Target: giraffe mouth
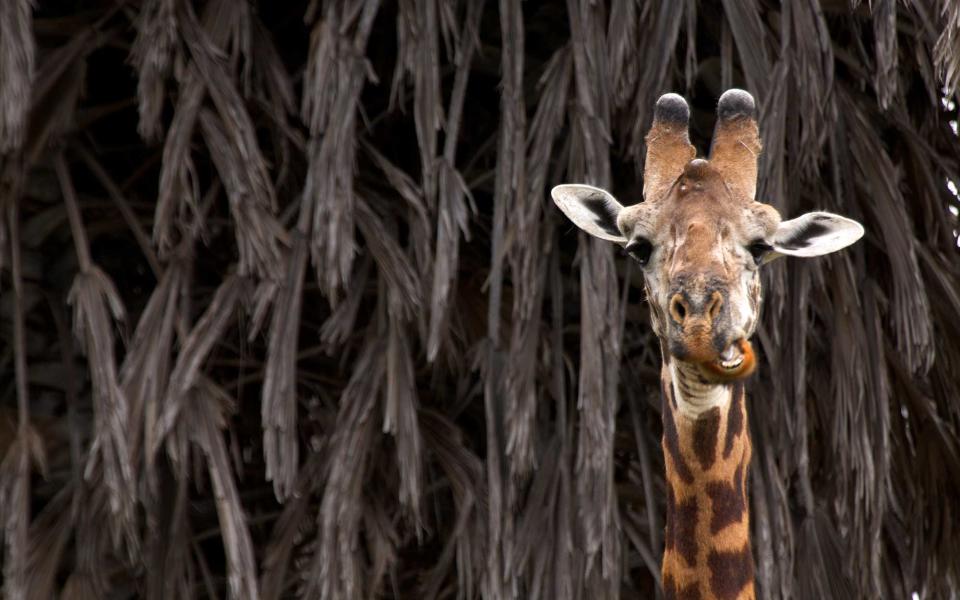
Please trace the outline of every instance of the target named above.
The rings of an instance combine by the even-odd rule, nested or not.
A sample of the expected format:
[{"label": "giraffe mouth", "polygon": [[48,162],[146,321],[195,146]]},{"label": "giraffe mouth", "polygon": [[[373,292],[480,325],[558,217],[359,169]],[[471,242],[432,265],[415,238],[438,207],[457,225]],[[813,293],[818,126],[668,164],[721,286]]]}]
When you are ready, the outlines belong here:
[{"label": "giraffe mouth", "polygon": [[707,376],[716,381],[733,381],[743,379],[752,374],[757,364],[752,346],[746,338],[739,338],[733,342],[715,359],[700,363],[701,369]]}]

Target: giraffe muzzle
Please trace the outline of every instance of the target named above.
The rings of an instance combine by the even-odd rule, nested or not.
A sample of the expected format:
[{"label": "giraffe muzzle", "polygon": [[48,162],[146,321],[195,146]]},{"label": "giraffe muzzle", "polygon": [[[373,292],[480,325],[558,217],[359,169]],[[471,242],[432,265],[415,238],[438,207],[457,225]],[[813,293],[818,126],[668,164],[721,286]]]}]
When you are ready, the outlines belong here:
[{"label": "giraffe muzzle", "polygon": [[714,289],[710,293],[702,295],[681,290],[671,295],[668,307],[672,328],[670,352],[678,360],[699,365],[704,377],[711,381],[720,383],[742,379],[751,375],[756,366],[756,358],[751,344],[740,329],[732,327],[724,296],[719,290]]},{"label": "giraffe muzzle", "polygon": [[731,343],[715,360],[700,362],[701,371],[711,380],[719,382],[727,382],[743,379],[751,375],[756,367],[756,358],[750,341],[742,337]]}]

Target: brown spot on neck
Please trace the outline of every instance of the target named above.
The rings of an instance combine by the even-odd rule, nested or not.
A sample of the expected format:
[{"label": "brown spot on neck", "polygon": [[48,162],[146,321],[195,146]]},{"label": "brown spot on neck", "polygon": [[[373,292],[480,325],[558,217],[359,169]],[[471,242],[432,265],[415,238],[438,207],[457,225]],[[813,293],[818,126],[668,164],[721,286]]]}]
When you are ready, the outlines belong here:
[{"label": "brown spot on neck", "polygon": [[672,531],[673,536],[672,545],[687,564],[691,567],[697,567],[697,553],[698,547],[696,529],[698,521],[699,505],[697,496],[692,496],[686,500],[676,504],[674,512],[675,522]]},{"label": "brown spot on neck", "polygon": [[731,405],[728,412],[727,429],[725,437],[723,456],[725,459],[729,457],[732,451],[737,436],[740,435],[744,427],[744,407],[745,387],[742,382],[738,382],[734,386],[732,393]]},{"label": "brown spot on neck", "polygon": [[700,590],[700,586],[697,584],[692,584],[680,589],[677,594],[677,600],[702,600],[702,596]]},{"label": "brown spot on neck", "polygon": [[742,460],[738,465],[731,482],[713,481],[708,482],[705,489],[707,494],[710,499],[712,515],[710,525],[710,534],[716,534],[722,531],[725,527],[742,521],[748,510],[745,483],[745,471],[744,464]]},{"label": "brown spot on neck", "polygon": [[693,449],[704,471],[708,471],[715,462],[718,436],[721,419],[720,409],[715,407],[704,414],[695,421],[693,429]]},{"label": "brown spot on neck", "polygon": [[673,464],[673,470],[682,481],[688,484],[694,481],[693,475],[680,448],[680,441],[675,418],[676,402],[673,396],[673,389],[669,382],[663,387],[663,405],[662,409],[663,419],[663,444],[665,453],[669,456]]},{"label": "brown spot on neck", "polygon": [[707,559],[708,566],[710,573],[710,586],[717,600],[735,600],[743,589],[753,582],[753,561],[749,542],[738,550],[726,552],[711,552]]},{"label": "brown spot on neck", "polygon": [[665,600],[703,600],[703,595],[701,594],[699,582],[683,587],[679,587],[672,577],[668,576],[663,580],[664,594]]}]

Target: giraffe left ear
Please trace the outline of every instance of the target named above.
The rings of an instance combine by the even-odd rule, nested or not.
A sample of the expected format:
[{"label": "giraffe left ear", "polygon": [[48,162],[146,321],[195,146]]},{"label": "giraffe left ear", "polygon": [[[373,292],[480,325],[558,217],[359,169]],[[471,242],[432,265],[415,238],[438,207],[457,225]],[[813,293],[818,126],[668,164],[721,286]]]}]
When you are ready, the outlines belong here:
[{"label": "giraffe left ear", "polygon": [[794,219],[781,222],[774,236],[772,246],[777,254],[804,257],[810,257],[828,254],[844,248],[858,241],[864,234],[864,229],[861,224],[851,219],[827,212],[811,212]]}]

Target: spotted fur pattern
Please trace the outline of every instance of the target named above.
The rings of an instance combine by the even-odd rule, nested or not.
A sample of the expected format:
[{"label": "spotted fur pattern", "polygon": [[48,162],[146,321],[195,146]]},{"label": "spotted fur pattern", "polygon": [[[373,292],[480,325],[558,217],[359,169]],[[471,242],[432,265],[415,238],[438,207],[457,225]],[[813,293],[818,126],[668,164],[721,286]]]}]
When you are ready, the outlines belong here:
[{"label": "spotted fur pattern", "polygon": [[755,598],[752,554],[749,538],[749,510],[746,484],[751,454],[751,444],[748,433],[744,386],[740,383],[724,386],[727,397],[726,405],[712,408],[694,420],[678,410],[684,399],[677,399],[675,382],[671,380],[671,370],[665,366],[663,381],[663,449],[666,467],[667,495],[667,514],[662,579],[666,599],[695,598],[703,600],[742,600]]}]

